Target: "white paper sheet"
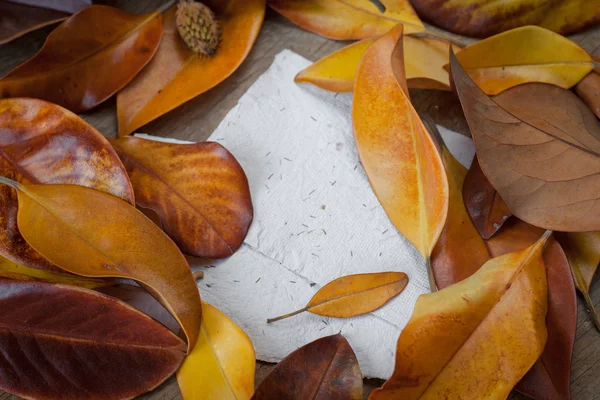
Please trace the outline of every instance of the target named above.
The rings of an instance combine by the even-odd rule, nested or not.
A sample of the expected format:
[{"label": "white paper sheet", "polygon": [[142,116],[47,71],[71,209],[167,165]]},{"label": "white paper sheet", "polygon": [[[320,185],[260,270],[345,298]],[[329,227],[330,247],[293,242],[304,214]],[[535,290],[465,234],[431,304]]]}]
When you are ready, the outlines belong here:
[{"label": "white paper sheet", "polygon": [[[199,285],[203,299],[221,309],[245,330],[254,343],[258,360],[276,362],[303,345],[320,337],[340,332],[347,338],[358,357],[363,374],[368,377],[387,378],[393,370],[396,341],[401,330],[410,318],[416,298],[429,290],[423,257],[394,228],[374,194],[359,161],[353,137],[351,118],[351,95],[329,93],[307,85],[299,86],[292,81],[296,73],[311,63],[287,49],[277,55],[273,64],[253,85],[229,113],[208,140],[222,144],[237,158],[248,176],[255,212],[254,220],[245,242],[237,253],[228,259],[214,262]],[[333,319],[306,313],[268,325],[266,319],[303,308],[317,290],[330,281],[345,275],[381,271],[404,271],[409,277],[409,283],[404,292],[380,309],[368,315],[346,319]],[[441,127],[440,131],[449,148],[463,164],[469,165],[475,151],[470,139]]]}]

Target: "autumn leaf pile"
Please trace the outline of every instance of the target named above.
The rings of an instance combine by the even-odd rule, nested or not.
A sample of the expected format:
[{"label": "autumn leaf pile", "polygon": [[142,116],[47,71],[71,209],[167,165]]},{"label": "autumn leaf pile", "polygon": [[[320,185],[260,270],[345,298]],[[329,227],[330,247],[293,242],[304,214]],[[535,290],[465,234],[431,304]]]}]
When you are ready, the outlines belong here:
[{"label": "autumn leaf pile", "polygon": [[[264,0],[205,1],[202,5],[185,0],[141,16],[80,0],[63,9],[0,2],[0,11],[9,9],[17,24],[8,25],[0,14],[0,44],[46,24],[62,21],[38,53],[0,80],[0,389],[27,399],[128,399],[152,390],[175,374],[184,399],[362,399],[363,377],[351,346],[341,334],[321,338],[288,355],[255,389],[255,353],[250,337],[221,311],[202,301],[186,256],[209,260],[229,257],[241,246],[252,221],[253,210],[247,176],[233,155],[218,143],[170,144],[127,135],[222,82],[243,63],[257,38],[268,6]],[[370,399],[506,398],[513,388],[535,399],[568,399],[576,315],[575,287],[582,293],[600,327],[589,292],[600,257],[600,71],[598,61],[563,35],[593,25],[600,17],[600,3],[592,0],[521,0],[517,9],[500,2],[413,1],[401,0],[269,0],[269,6],[300,27],[332,39],[357,41],[300,71],[295,79],[333,92],[354,92],[352,118],[357,150],[372,187],[393,225],[423,255],[432,293],[419,297],[409,322],[398,338],[394,372]],[[410,277],[400,271],[342,276],[322,287],[303,308],[264,322],[271,324],[302,312],[347,319],[376,310],[403,291]],[[408,88],[453,91],[461,105],[475,144],[477,156],[468,170],[452,156],[430,118],[415,111]],[[117,98],[118,139],[108,139],[74,113],[89,111],[115,94]],[[121,288],[154,297],[180,327],[175,332],[128,304]],[[419,16],[451,32],[487,38],[468,45],[422,22]]]}]

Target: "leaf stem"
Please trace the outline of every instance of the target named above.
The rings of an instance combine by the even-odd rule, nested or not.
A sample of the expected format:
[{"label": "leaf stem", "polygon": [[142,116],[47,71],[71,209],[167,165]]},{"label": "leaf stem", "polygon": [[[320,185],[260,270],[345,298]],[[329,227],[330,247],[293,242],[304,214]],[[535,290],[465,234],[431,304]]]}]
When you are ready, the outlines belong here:
[{"label": "leaf stem", "polygon": [[301,309],[288,314],[286,314],[273,318],[267,320],[267,323],[271,323],[299,314],[308,310],[308,309],[309,308],[305,307]]},{"label": "leaf stem", "polygon": [[169,9],[175,4],[177,0],[171,0],[161,6],[157,11],[161,13],[162,13]]},{"label": "leaf stem", "polygon": [[20,187],[19,183],[8,178],[1,176],[0,177],[0,183],[3,184],[7,185],[17,190],[21,188]]},{"label": "leaf stem", "polygon": [[467,44],[456,38],[446,34],[439,32],[432,31],[428,29],[424,31],[419,33],[410,34],[410,36],[420,37],[421,36],[428,36],[448,41],[449,42],[462,48],[464,48],[468,46]]},{"label": "leaf stem", "polygon": [[438,291],[437,284],[436,284],[431,263],[431,259],[429,255],[427,258],[426,256],[426,264],[429,283],[430,289],[432,293]]},{"label": "leaf stem", "polygon": [[588,291],[581,291],[587,304],[590,309],[596,328],[600,331],[600,317],[597,312],[595,308],[594,304]]}]

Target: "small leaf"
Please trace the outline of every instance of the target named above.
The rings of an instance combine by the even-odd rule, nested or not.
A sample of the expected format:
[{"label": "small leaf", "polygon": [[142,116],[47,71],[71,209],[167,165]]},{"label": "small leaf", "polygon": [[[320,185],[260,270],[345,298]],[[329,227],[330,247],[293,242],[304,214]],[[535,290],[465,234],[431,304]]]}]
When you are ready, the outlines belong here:
[{"label": "small leaf", "polygon": [[193,349],[200,328],[201,308],[199,293],[186,260],[172,241],[150,220],[128,203],[114,196],[92,189],[75,185],[40,185],[22,184],[0,177],[0,182],[17,189],[19,206],[17,220],[19,230],[29,245],[49,260],[69,272],[88,277],[108,277],[134,279],[147,289],[176,319],[182,327],[188,339],[188,352]]},{"label": "small leaf", "polygon": [[540,82],[553,84],[566,89],[570,88],[576,84],[593,69],[593,62],[591,56],[576,43],[562,36],[543,28],[532,26],[527,26],[508,31],[475,43],[456,53],[457,59],[473,81],[488,95],[495,95],[509,88],[528,82]]},{"label": "small leaf", "polygon": [[517,86],[493,98],[488,97],[472,81],[452,53],[451,68],[459,97],[473,136],[480,166],[485,175],[496,189],[514,215],[530,224],[547,229],[563,231],[585,231],[600,230],[600,164],[600,123],[587,107],[570,91],[549,84],[531,83]]},{"label": "small leaf", "polygon": [[81,112],[90,109],[104,101],[122,88],[133,79],[152,57],[161,39],[163,30],[162,15],[158,11],[143,15],[135,15],[119,9],[106,6],[95,5],[87,8],[67,20],[50,34],[41,50],[33,57],[13,70],[0,80],[0,97],[33,97],[43,99],[60,105],[74,112]]},{"label": "small leaf", "polygon": [[231,0],[221,1],[212,0],[201,2],[211,8],[222,27],[222,40],[213,56],[201,57],[187,48],[176,28],[175,21],[175,5],[164,14],[165,31],[156,55],[149,64],[117,97],[117,108],[119,131],[119,136],[126,136],[142,126],[195,97],[209,90],[230,76],[242,63],[249,53],[257,37],[263,21],[265,12],[265,0]]},{"label": "small leaf", "polygon": [[176,371],[185,356],[185,344],[176,336],[157,322],[116,299],[88,290],[73,287],[37,282],[0,281],[0,352],[2,356],[3,372],[0,376],[0,389],[24,398],[49,399],[95,399],[102,398],[121,399],[132,398],[154,389]]},{"label": "small leaf", "polygon": [[[449,75],[443,67],[447,62],[449,47],[449,42],[438,39],[404,36],[403,41],[405,60],[405,71],[408,88],[450,90]],[[352,92],[359,63],[365,51],[377,39],[366,39],[343,48],[320,60],[298,73],[295,79],[296,82],[307,82],[329,91],[338,92]]]},{"label": "small leaf", "polygon": [[186,399],[206,399],[233,400],[250,399],[254,390],[254,376],[256,363],[253,345],[246,333],[241,329],[223,313],[212,305],[202,302],[203,318],[198,342],[194,349],[186,358],[181,367],[177,372],[177,379],[182,395]]},{"label": "small leaf", "polygon": [[464,204],[473,224],[483,239],[490,239],[512,215],[506,204],[485,176],[479,165],[479,162],[476,156],[464,180],[463,191]]},{"label": "small leaf", "polygon": [[600,73],[594,71],[591,72],[585,77],[575,86],[575,90],[577,94],[586,104],[599,119],[600,117]]},{"label": "small leaf", "polygon": [[267,321],[269,323],[277,321],[306,311],[323,316],[339,318],[346,318],[369,313],[379,308],[403,291],[408,283],[408,276],[402,272],[384,272],[380,273],[357,274],[345,276],[334,280],[325,285],[314,295],[305,308]]},{"label": "small leaf", "polygon": [[252,400],[284,399],[289,400],[321,399],[336,400],[361,400],[363,393],[363,383],[359,365],[354,352],[345,338],[339,334],[318,339],[302,347],[289,355],[276,366],[257,388]]},{"label": "small leaf", "polygon": [[155,211],[159,217],[161,226],[185,254],[199,257],[216,258],[228,257],[238,249],[246,235],[252,220],[253,213],[248,182],[245,173],[233,155],[218,143],[174,144],[129,137],[111,142],[128,170],[134,190],[137,205]]},{"label": "small leaf", "polygon": [[522,251],[495,258],[489,261],[475,274],[461,282],[435,293],[422,295],[418,299],[410,321],[401,333],[397,343],[395,371],[382,388],[372,392],[370,399],[379,400],[383,399],[456,398],[506,398],[513,387],[538,359],[545,345],[547,336],[545,321],[547,306],[547,290],[546,273],[542,257],[542,249],[550,233],[548,231],[536,244]]},{"label": "small leaf", "polygon": [[404,25],[405,33],[424,32],[425,28],[410,4],[408,0],[380,0],[385,9],[384,13],[371,0],[269,0],[268,4],[276,11],[281,14],[300,27],[328,38],[339,40],[358,40],[383,35],[399,23]]},{"label": "small leaf", "polygon": [[[32,99],[0,99],[0,130],[2,137],[0,151],[4,156],[0,158],[0,175],[22,183],[72,184],[90,187],[119,197],[133,205],[134,199],[133,190],[126,171],[116,153],[105,138],[98,131],[74,114],[56,105],[44,101]],[[0,254],[20,265],[56,271],[61,271],[27,244],[17,227],[17,197],[15,192],[7,186],[0,185]]]},{"label": "small leaf", "polygon": [[[353,103],[353,123],[358,153],[374,191],[393,224],[414,245],[427,261],[445,223],[448,206],[448,183],[440,155],[434,143],[410,101],[404,75],[404,62],[402,50],[402,25],[398,26],[372,44],[365,52],[358,70]],[[433,276],[428,270],[432,291],[435,287]]]}]

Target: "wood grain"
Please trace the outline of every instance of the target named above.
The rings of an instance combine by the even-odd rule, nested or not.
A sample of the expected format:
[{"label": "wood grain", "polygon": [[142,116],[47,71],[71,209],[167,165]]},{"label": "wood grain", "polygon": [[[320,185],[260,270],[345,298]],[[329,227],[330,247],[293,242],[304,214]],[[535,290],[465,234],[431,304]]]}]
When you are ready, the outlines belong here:
[{"label": "wood grain", "polygon": [[[205,140],[239,99],[254,82],[271,64],[275,55],[284,49],[289,49],[311,60],[315,61],[347,44],[326,39],[300,29],[272,11],[268,9],[265,23],[255,46],[245,63],[229,78],[217,87],[168,113],[139,130],[146,133],[185,140],[200,141]],[[583,300],[578,297],[578,325],[572,367],[571,392],[573,400],[597,399],[600,390],[600,338]],[[450,92],[423,90],[411,90],[411,97],[415,107],[420,114],[429,114],[436,123],[469,136],[469,131],[457,98]],[[48,27],[31,33],[0,47],[0,77],[39,51],[52,27]],[[114,97],[81,116],[108,137],[117,137],[116,103]],[[146,400],[182,400],[175,377],[172,377],[154,391],[138,398]],[[119,7],[132,12],[141,13],[151,11],[167,1],[163,0],[131,1],[118,0],[98,2]],[[594,55],[600,57],[600,27],[570,37]],[[257,362],[256,383],[260,382],[273,369],[273,364]],[[600,275],[592,283],[591,296],[595,304],[600,308]],[[382,380],[368,379],[365,383],[365,399],[369,392],[383,384]],[[0,392],[0,400],[18,400],[18,397]],[[509,395],[509,400],[525,400],[525,396],[515,393]]]}]

